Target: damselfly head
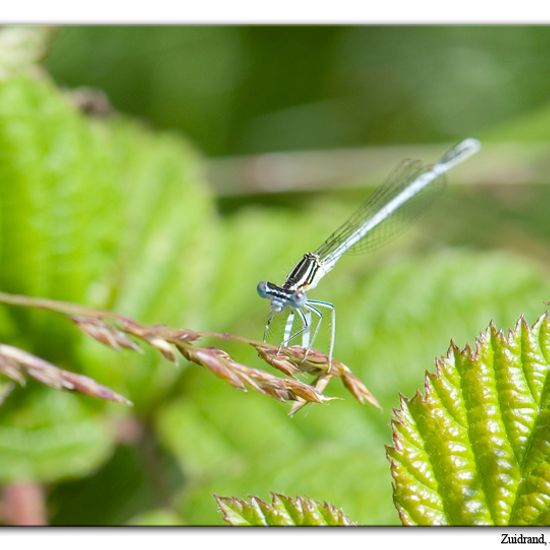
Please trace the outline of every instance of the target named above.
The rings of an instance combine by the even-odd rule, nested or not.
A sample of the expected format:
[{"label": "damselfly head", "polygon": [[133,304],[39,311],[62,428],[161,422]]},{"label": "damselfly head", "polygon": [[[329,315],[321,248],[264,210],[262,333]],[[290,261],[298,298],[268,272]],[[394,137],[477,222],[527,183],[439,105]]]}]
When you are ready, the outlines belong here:
[{"label": "damselfly head", "polygon": [[260,281],[257,286],[257,291],[260,297],[265,298],[267,297],[269,293],[268,288],[268,282],[266,281]]},{"label": "damselfly head", "polygon": [[288,293],[276,285],[273,284],[266,281],[260,281],[257,287],[257,291],[260,297],[265,298],[270,298],[271,302],[271,308],[273,312],[282,312],[288,301]]}]

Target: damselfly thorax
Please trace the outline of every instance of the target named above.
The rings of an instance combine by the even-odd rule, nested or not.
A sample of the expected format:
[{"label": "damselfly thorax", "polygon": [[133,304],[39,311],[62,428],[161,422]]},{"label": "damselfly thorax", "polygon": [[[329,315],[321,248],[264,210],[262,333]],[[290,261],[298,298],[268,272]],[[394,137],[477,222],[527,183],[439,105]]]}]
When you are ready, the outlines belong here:
[{"label": "damselfly thorax", "polygon": [[263,297],[269,298],[271,301],[272,309],[277,312],[282,310],[287,306],[294,308],[302,307],[307,300],[306,292],[316,287],[318,283],[328,271],[320,259],[318,254],[312,253],[306,253],[289,274],[281,287],[273,283],[265,281],[260,282],[258,286],[258,293]]},{"label": "damselfly thorax", "polygon": [[318,283],[321,279],[328,271],[326,267],[321,260],[318,254],[312,253],[306,253],[300,261],[296,265],[287,277],[283,285],[284,289],[296,291],[296,290],[305,292],[316,287]]},{"label": "damselfly thorax", "polygon": [[[264,341],[267,337],[270,325],[275,314],[289,308],[282,346],[286,346],[291,341],[301,335],[303,347],[308,351],[316,339],[323,316],[321,310],[325,308],[330,310],[332,320],[329,353],[329,366],[332,359],[335,334],[335,307],[329,302],[309,299],[306,293],[316,287],[319,282],[335,265],[340,258],[350,249],[366,251],[375,247],[395,233],[398,225],[395,220],[417,202],[419,198],[426,194],[425,189],[434,187],[434,182],[443,181],[444,175],[447,171],[479,150],[480,144],[476,139],[466,139],[451,149],[435,165],[425,166],[417,161],[405,161],[388,179],[384,185],[372,194],[364,204],[319,247],[314,252],[306,253],[290,272],[282,286],[266,281],[259,282],[257,289],[260,296],[271,301],[271,312],[264,331]],[[291,333],[296,315],[301,319],[302,326],[298,331]],[[312,332],[312,316],[318,319]]]}]

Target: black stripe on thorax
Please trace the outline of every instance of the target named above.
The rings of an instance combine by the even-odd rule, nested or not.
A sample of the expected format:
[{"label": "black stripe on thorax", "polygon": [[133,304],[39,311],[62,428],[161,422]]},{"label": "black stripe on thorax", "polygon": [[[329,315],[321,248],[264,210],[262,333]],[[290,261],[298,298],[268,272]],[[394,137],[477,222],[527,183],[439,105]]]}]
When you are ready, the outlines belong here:
[{"label": "black stripe on thorax", "polygon": [[280,287],[272,283],[268,282],[267,285],[267,292],[270,297],[276,297],[285,300],[289,299],[292,295],[292,292],[286,289]]},{"label": "black stripe on thorax", "polygon": [[311,253],[306,253],[290,273],[284,283],[282,288],[292,290],[296,290],[308,286],[313,282],[315,275],[319,268],[319,261],[317,256]]}]

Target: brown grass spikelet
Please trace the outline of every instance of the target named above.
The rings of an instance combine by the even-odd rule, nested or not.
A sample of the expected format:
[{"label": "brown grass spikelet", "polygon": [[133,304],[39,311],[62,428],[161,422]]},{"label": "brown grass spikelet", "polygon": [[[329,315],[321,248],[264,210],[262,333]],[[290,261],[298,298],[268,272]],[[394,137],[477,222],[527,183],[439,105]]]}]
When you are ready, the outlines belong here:
[{"label": "brown grass spikelet", "polygon": [[[114,312],[93,309],[76,304],[4,293],[0,292],[0,302],[9,305],[38,308],[58,313],[72,320],[79,329],[100,343],[113,349],[142,352],[141,344],[152,346],[171,362],[177,363],[178,352],[188,360],[205,368],[230,385],[242,391],[252,390],[284,402],[294,402],[290,415],[294,413],[308,403],[323,403],[333,399],[324,395],[324,391],[332,377],[340,378],[345,386],[359,402],[379,406],[376,400],[365,386],[346,365],[334,359],[330,363],[327,356],[316,350],[306,350],[296,346],[282,348],[237,335],[170,327],[162,324],[146,325]],[[27,374],[51,386],[74,390],[121,402],[127,400],[88,378],[63,371],[45,362],[37,370],[30,365],[26,370]],[[222,349],[197,345],[196,340],[211,338],[240,342],[254,348],[262,360],[286,376],[282,377],[244,365],[237,361]],[[5,361],[0,366],[0,372],[13,379],[20,381],[19,368],[14,368],[11,361]],[[309,384],[297,379],[299,375],[313,376],[313,381]],[[29,363],[38,364],[39,357]]]},{"label": "brown grass spikelet", "polygon": [[98,398],[117,402],[127,405],[131,405],[130,401],[89,377],[64,370],[42,359],[20,349],[0,343],[0,372],[20,384],[24,384],[24,374],[52,388],[78,392]]}]

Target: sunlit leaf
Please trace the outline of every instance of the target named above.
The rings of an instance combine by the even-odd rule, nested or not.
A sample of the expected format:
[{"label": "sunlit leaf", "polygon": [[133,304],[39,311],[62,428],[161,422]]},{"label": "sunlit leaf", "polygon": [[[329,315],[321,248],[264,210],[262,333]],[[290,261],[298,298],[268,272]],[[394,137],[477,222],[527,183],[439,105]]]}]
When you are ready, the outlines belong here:
[{"label": "sunlit leaf", "polygon": [[348,526],[354,524],[345,516],[344,512],[326,502],[320,503],[312,499],[305,497],[292,498],[281,494],[273,493],[271,504],[257,497],[251,497],[246,500],[233,497],[226,497],[216,496],[217,503],[226,523],[236,526]]},{"label": "sunlit leaf", "polygon": [[550,520],[550,386],[548,382],[550,369],[550,317],[544,314],[531,328],[522,318],[506,336],[493,325],[477,339],[474,347],[461,350],[452,344],[447,356],[437,362],[436,373],[427,373],[423,394],[418,393],[411,399],[403,399],[393,421],[394,444],[388,451],[394,483],[394,499],[403,523],[422,525],[547,525]]},{"label": "sunlit leaf", "polygon": [[[113,112],[108,118],[87,117],[44,75],[18,75],[0,83],[0,290],[117,309],[146,321],[198,325],[205,311],[201,298],[208,285],[207,264],[215,255],[211,239],[215,226],[210,197],[201,177],[197,155],[185,141],[175,136],[157,134]],[[72,324],[47,312],[2,308],[0,315],[3,342],[20,346],[67,370],[83,373],[131,398],[142,409],[172,389],[181,372],[151,352],[138,357],[104,351],[96,344],[83,340]],[[9,396],[3,405],[0,428],[3,435],[2,474],[6,480],[24,474],[36,480],[53,480],[91,471],[114,443],[114,434],[102,428],[102,414],[82,409],[78,429],[61,416],[47,431],[29,435],[15,422],[19,401]],[[54,464],[44,446],[63,446],[70,436],[76,438],[65,458]],[[40,417],[48,417],[51,400],[40,401],[45,410],[35,409]],[[46,445],[42,438],[45,433],[56,440]],[[19,460],[19,440],[26,442]],[[206,216],[211,223],[202,225]]]}]

